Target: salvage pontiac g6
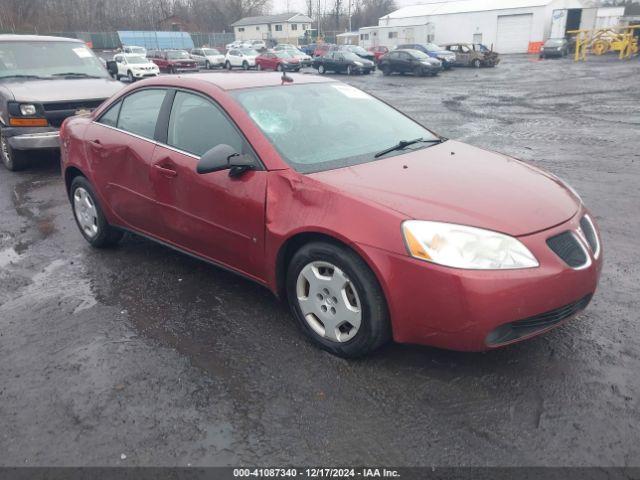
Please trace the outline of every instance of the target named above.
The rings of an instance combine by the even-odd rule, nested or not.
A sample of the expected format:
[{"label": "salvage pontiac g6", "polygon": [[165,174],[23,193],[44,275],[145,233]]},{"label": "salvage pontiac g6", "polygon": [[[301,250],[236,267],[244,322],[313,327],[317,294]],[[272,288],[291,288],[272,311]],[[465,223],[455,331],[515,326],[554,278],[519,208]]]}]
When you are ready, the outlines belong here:
[{"label": "salvage pontiac g6", "polygon": [[[508,156],[443,138],[361,90],[320,76],[292,75],[286,85],[276,73],[160,77],[139,82],[114,96],[90,116],[67,119],[61,131],[63,172],[76,221],[84,238],[95,247],[115,245],[126,231],[134,232],[243,275],[263,285],[287,301],[302,330],[313,342],[337,355],[351,357],[366,354],[391,339],[471,352],[496,348],[543,333],[584,309],[595,292],[602,264],[601,240],[593,219],[574,190],[554,176]],[[317,142],[318,130],[326,141]]]}]

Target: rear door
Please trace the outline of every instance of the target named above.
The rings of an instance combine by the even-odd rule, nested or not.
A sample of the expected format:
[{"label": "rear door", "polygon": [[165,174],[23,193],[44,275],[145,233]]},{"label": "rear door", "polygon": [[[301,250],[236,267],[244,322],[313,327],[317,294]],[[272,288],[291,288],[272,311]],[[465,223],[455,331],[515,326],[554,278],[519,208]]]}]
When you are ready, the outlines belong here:
[{"label": "rear door", "polygon": [[155,137],[159,114],[168,90],[161,88],[149,88],[136,91],[118,102],[88,127],[85,137],[92,164],[92,171],[94,182],[100,193],[124,226],[156,236],[162,231],[156,194],[152,181],[153,173],[153,157],[156,146]]},{"label": "rear door", "polygon": [[[191,252],[259,278],[264,278],[264,249],[266,177],[267,172],[261,168],[259,160],[235,125],[221,108],[209,98],[193,92],[178,90],[175,94],[166,128],[161,135],[164,137],[154,152],[153,164],[161,167],[160,174],[153,177],[154,188],[163,210],[161,216],[165,225],[165,239],[171,243]],[[219,144],[228,144],[239,154],[252,157],[258,167],[237,177],[230,177],[228,170],[201,175],[196,172],[196,166],[201,155]]]}]

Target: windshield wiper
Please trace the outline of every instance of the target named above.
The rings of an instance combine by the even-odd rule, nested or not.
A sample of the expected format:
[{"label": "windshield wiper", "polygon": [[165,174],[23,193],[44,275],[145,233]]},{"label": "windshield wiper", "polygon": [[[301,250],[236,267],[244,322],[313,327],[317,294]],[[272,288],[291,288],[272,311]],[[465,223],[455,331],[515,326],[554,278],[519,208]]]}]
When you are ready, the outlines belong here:
[{"label": "windshield wiper", "polygon": [[410,140],[401,140],[395,145],[379,152],[374,155],[375,158],[378,158],[392,152],[402,150],[406,148],[411,145],[419,143],[441,143],[447,139],[443,138],[431,139],[427,140],[421,137],[416,139]]},{"label": "windshield wiper", "polygon": [[74,78],[72,77],[79,78],[77,77],[86,78],[101,78],[101,77],[80,72],[64,72],[62,73],[56,73],[51,75],[54,77],[67,77]]},{"label": "windshield wiper", "polygon": [[22,74],[17,74],[15,75],[10,75],[0,76],[0,79],[18,78],[18,79],[22,78],[33,79],[48,79],[48,77],[44,77],[36,75]]}]

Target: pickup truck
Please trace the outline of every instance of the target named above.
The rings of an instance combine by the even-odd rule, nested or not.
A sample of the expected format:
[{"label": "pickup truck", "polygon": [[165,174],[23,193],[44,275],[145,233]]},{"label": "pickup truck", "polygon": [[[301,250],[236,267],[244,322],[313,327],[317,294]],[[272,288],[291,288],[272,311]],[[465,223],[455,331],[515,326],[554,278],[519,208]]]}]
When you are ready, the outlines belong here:
[{"label": "pickup truck", "polygon": [[113,79],[93,52],[81,40],[55,37],[28,35],[0,35],[0,159],[6,168],[13,171],[25,168],[28,164],[28,154],[30,150],[59,149],[59,127],[67,117],[91,111],[96,108],[105,100],[124,87],[122,83]]}]

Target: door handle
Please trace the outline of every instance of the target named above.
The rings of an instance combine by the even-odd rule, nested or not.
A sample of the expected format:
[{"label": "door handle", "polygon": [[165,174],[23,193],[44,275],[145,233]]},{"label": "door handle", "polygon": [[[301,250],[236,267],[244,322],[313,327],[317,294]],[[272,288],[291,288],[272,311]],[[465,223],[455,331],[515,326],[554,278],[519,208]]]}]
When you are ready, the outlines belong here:
[{"label": "door handle", "polygon": [[173,178],[177,176],[177,171],[175,170],[170,166],[165,165],[155,164],[154,167],[158,172],[159,174],[168,178]]}]

